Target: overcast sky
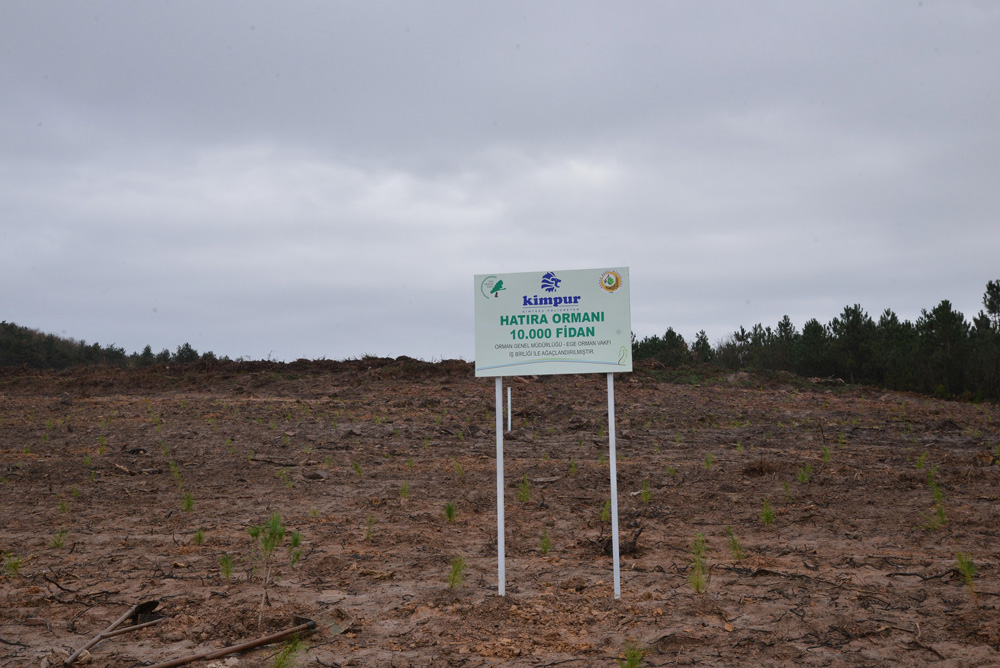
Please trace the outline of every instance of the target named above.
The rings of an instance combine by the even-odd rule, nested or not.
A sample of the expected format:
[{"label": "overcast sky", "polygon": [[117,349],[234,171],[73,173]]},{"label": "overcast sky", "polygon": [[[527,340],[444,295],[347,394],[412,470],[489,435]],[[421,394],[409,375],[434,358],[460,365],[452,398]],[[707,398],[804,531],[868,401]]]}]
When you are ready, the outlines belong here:
[{"label": "overcast sky", "polygon": [[963,1],[745,2],[110,2],[10,0],[0,6],[0,320],[133,351],[190,345],[222,356],[285,359],[377,355],[473,359],[473,274],[629,266],[633,329],[640,338],[672,327],[690,342],[704,328],[713,344],[741,326],[774,325],[786,313],[799,330],[809,317],[825,323],[857,302],[876,320],[886,307],[912,321],[947,298],[971,320],[979,310],[986,283],[1000,275],[1000,3]]}]

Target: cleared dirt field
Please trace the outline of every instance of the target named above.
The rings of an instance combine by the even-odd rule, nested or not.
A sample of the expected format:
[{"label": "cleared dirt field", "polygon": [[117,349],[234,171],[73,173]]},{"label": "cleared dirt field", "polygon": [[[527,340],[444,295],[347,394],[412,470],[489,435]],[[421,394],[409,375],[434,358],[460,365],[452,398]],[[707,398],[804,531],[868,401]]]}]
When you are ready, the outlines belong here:
[{"label": "cleared dirt field", "polygon": [[[611,558],[604,550],[610,532],[601,511],[610,494],[604,376],[513,379],[514,429],[505,439],[507,597],[497,597],[494,385],[463,362],[424,363],[401,358],[327,362],[220,364],[138,370],[89,369],[64,372],[0,371],[0,660],[0,666],[56,665],[136,603],[158,599],[162,624],[106,639],[91,649],[90,666],[142,666],[228,645],[289,627],[299,615],[320,625],[293,659],[296,666],[617,666],[628,644],[642,648],[648,666],[1000,666],[1000,504],[1000,411],[997,406],[943,402],[923,397],[805,382],[791,377],[745,375],[663,380],[664,371],[642,366],[617,380],[618,483],[623,549],[621,601],[613,600]],[[260,626],[263,564],[248,531],[278,512],[288,532],[270,560],[274,567]],[[272,666],[280,643],[210,663],[221,666]],[[970,586],[956,566],[956,554],[969,555],[977,572]],[[697,582],[692,543],[704,537],[703,581]],[[456,556],[466,564],[462,584],[448,586]],[[292,530],[301,535],[300,554],[291,549]],[[219,563],[232,561],[228,579]]]}]

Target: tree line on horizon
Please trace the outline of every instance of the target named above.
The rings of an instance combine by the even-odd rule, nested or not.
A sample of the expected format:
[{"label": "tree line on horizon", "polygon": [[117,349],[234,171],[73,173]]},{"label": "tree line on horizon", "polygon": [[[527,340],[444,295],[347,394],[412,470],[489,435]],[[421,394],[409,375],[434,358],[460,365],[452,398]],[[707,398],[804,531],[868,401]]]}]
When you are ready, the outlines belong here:
[{"label": "tree line on horizon", "polygon": [[[670,327],[663,336],[655,335],[638,339],[633,335],[633,359],[637,360],[655,359],[669,368],[701,363],[729,370],[787,371],[805,377],[838,378],[853,384],[873,385],[893,390],[922,392],[945,398],[1000,401],[1000,280],[988,282],[982,302],[984,309],[970,322],[945,299],[930,311],[922,310],[917,322],[902,321],[888,308],[875,320],[858,304],[845,307],[841,314],[825,325],[813,317],[799,331],[786,314],[774,328],[756,323],[749,331],[742,327],[713,346],[702,329],[690,345]],[[188,343],[155,354],[148,344],[140,353],[127,354],[122,347],[73,340],[4,321],[0,323],[0,367],[23,367],[58,370],[81,365],[104,365],[141,368],[159,364],[230,361],[211,352],[200,353]]]},{"label": "tree line on horizon", "polygon": [[876,322],[860,305],[846,306],[841,314],[825,325],[813,317],[799,331],[786,314],[774,328],[756,323],[749,331],[742,327],[713,346],[702,329],[690,345],[670,327],[663,336],[653,335],[640,340],[633,337],[634,360],[654,359],[670,367],[688,364],[708,364],[731,370],[787,371],[805,377],[838,378],[853,384],[873,385],[893,390],[927,393],[943,398],[960,398],[968,400],[1000,400],[1000,284],[1000,280],[988,282],[982,302],[984,309],[970,322],[945,299],[930,311],[923,309],[915,322],[900,319],[892,310],[886,309]]},{"label": "tree line on horizon", "polygon": [[156,364],[226,361],[228,357],[219,358],[211,351],[200,353],[187,342],[179,346],[172,352],[166,348],[155,354],[148,344],[141,353],[126,353],[124,349],[113,344],[102,346],[96,342],[91,344],[42,332],[38,330],[4,321],[0,323],[0,367],[27,367],[35,369],[52,369],[59,370],[82,365],[106,365],[120,367],[148,367]]}]

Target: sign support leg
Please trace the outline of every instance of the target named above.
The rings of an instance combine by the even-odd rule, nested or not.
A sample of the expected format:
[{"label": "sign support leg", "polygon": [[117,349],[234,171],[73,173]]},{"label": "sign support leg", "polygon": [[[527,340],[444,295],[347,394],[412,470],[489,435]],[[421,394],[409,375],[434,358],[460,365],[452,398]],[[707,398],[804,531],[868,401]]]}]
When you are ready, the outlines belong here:
[{"label": "sign support leg", "polygon": [[610,457],[611,516],[612,528],[614,595],[615,599],[621,599],[619,544],[618,513],[618,504],[616,458],[616,444],[614,396],[614,373],[607,373],[608,391],[608,414]]},{"label": "sign support leg", "polygon": [[511,386],[507,386],[507,432],[511,431],[512,419],[511,391]]},{"label": "sign support leg", "polygon": [[505,539],[504,516],[504,483],[503,460],[503,414],[502,377],[496,377],[495,405],[496,423],[496,465],[497,487],[497,543],[498,565],[498,596],[505,596]]}]

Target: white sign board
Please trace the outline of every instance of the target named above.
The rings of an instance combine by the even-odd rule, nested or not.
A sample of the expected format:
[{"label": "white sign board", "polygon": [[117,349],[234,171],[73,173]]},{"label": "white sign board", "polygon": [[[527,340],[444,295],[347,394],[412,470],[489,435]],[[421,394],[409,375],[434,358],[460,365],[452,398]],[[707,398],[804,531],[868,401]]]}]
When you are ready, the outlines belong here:
[{"label": "white sign board", "polygon": [[632,372],[629,275],[627,266],[618,268],[475,275],[475,371],[477,377],[624,372]]}]

